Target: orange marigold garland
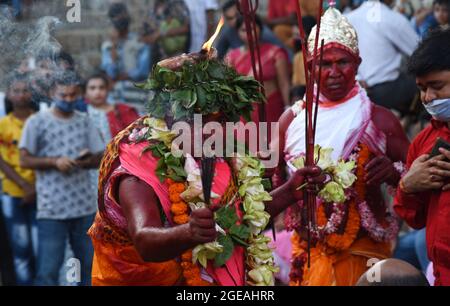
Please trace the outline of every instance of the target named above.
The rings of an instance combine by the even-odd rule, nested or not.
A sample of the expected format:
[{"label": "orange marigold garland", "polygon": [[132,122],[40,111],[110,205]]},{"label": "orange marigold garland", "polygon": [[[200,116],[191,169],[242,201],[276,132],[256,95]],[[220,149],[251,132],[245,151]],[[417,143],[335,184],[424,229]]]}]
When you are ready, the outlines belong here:
[{"label": "orange marigold garland", "polygon": [[[346,225],[345,230],[343,234],[333,233],[325,236],[324,241],[328,246],[335,249],[340,251],[348,249],[352,245],[355,240],[360,229],[360,217],[357,208],[355,199],[348,202],[348,216]],[[325,226],[327,222],[327,218],[322,204],[318,210],[318,222],[319,226]]]},{"label": "orange marigold garland", "polygon": [[358,154],[356,174],[358,178],[356,182],[355,181],[355,186],[354,188],[358,197],[359,201],[365,201],[366,195],[366,185],[365,174],[366,176],[365,166],[369,161],[371,157],[371,153],[369,148],[368,146],[364,144],[360,144],[359,146],[359,150],[360,150]]},{"label": "orange marigold garland", "polygon": [[[371,157],[370,149],[365,144],[360,144],[357,149],[356,168],[355,172],[357,179],[354,185],[355,196],[344,204],[348,207],[348,215],[345,228],[344,233],[340,234],[336,232],[325,234],[316,245],[317,248],[329,247],[339,251],[347,250],[354,242],[361,228],[361,217],[359,213],[357,203],[365,200],[366,195],[365,166]],[[305,243],[296,231],[292,238],[293,253],[292,268],[290,276],[290,286],[299,286],[303,283],[303,278],[306,261],[306,254],[304,246]],[[322,203],[318,206],[317,213],[317,223],[320,228],[325,228],[329,220],[326,214],[324,203]]]},{"label": "orange marigold garland", "polygon": [[[178,183],[168,178],[166,181],[169,187],[169,198],[172,204],[171,207],[171,211],[173,215],[173,219],[174,223],[178,225],[187,224],[189,221],[189,209],[187,204],[183,202],[180,196],[182,192],[186,191],[186,187],[184,183]],[[192,250],[189,250],[182,254],[181,259],[181,266],[183,271],[183,275],[187,285],[190,286],[210,286],[211,284],[201,278],[201,271],[197,264],[192,263]]]}]

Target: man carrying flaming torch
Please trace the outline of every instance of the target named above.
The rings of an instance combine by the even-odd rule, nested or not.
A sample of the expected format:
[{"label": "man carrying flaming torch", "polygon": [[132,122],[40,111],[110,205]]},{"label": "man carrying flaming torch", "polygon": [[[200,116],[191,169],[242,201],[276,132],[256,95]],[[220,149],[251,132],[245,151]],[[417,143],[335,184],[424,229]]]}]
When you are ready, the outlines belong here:
[{"label": "man carrying flaming torch", "polygon": [[[252,110],[254,101],[264,101],[261,84],[252,78],[240,76],[231,68],[215,59],[211,40],[200,53],[184,55],[159,62],[142,88],[153,92],[148,107],[148,116],[140,119],[118,135],[109,145],[101,166],[98,197],[99,212],[89,232],[93,242],[95,253],[92,276],[93,285],[183,285],[196,286],[219,285],[233,286],[250,285],[273,285],[276,268],[269,244],[270,240],[262,234],[270,220],[296,201],[303,199],[304,192],[318,189],[325,179],[318,167],[305,167],[295,172],[289,181],[269,194],[264,189],[262,176],[264,172],[261,162],[255,157],[238,153],[227,156],[214,147],[209,151],[196,156],[192,147],[184,143],[180,146],[174,145],[180,134],[170,128],[183,121],[189,126],[197,115],[201,115],[205,124],[213,122],[223,126],[225,122],[238,122],[242,116],[248,118]],[[298,189],[306,183],[306,188]]]}]

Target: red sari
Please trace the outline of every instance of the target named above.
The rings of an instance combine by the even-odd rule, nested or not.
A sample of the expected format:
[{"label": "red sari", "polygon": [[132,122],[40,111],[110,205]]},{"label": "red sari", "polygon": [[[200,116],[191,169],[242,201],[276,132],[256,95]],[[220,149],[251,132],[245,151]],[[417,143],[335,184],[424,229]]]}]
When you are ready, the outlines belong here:
[{"label": "red sari", "polygon": [[[264,43],[260,45],[262,69],[263,69],[263,81],[265,82],[277,80],[277,74],[276,63],[280,60],[284,60],[289,61],[287,52],[283,49],[277,46],[270,44]],[[236,69],[237,72],[243,75],[253,76],[251,57],[249,51],[242,48],[238,48],[231,51],[230,52],[227,57],[227,62]],[[282,93],[279,88],[267,97],[267,103],[265,106],[267,122],[277,122],[284,111],[284,105]],[[252,115],[252,121],[258,122],[258,113],[255,107],[255,110]]]}]

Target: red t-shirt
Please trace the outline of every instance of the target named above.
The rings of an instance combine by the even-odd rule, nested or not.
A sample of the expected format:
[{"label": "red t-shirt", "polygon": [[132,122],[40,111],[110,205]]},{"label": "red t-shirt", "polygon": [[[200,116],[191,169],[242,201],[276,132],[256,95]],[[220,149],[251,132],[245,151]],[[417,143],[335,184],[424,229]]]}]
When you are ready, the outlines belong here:
[{"label": "red t-shirt", "polygon": [[[394,204],[394,208],[397,214],[401,217],[412,227],[416,229],[420,229],[426,227],[426,236],[428,255],[434,266],[434,272],[436,279],[436,285],[450,285],[450,191],[443,192],[441,191],[428,192],[410,195],[402,192],[399,187]],[[409,168],[417,158],[425,154],[430,154],[438,136],[450,143],[450,130],[446,123],[438,122],[433,120],[431,124],[417,136],[411,145],[408,153],[407,164]]]}]

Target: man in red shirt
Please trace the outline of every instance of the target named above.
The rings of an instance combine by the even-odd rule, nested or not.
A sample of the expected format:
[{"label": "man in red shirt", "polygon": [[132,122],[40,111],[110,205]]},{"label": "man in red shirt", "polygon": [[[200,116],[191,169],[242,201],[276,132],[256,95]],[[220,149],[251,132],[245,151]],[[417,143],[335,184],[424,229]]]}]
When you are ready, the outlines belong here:
[{"label": "man in red shirt", "polygon": [[427,228],[427,245],[428,255],[433,263],[436,280],[436,285],[450,285],[450,150],[440,149],[440,155],[430,159],[430,154],[438,137],[450,143],[450,29],[433,32],[421,44],[410,59],[409,70],[416,75],[418,86],[421,92],[421,98],[425,107],[433,118],[430,126],[420,133],[412,143],[408,153],[407,164],[409,170],[400,183],[394,206],[397,213],[411,226],[416,229]]}]

